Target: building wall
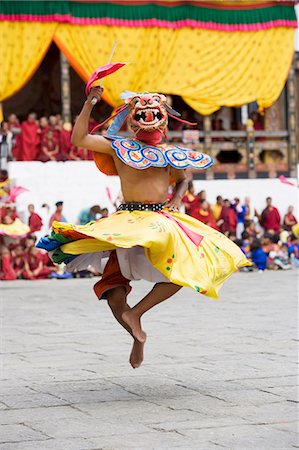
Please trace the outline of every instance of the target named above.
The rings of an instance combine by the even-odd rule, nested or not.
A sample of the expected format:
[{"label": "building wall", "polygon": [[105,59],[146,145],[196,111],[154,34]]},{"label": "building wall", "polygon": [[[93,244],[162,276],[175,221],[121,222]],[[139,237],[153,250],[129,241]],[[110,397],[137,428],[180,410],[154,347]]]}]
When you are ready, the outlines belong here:
[{"label": "building wall", "polygon": [[[93,161],[83,161],[81,162],[67,162],[63,163],[51,162],[46,163],[34,162],[9,162],[9,169],[10,177],[15,180],[17,185],[28,188],[29,192],[20,195],[17,201],[17,206],[25,221],[27,215],[26,211],[28,203],[34,203],[38,212],[43,203],[48,203],[54,211],[55,201],[64,200],[64,213],[69,222],[76,222],[80,211],[97,203],[102,207],[108,207],[111,213],[114,209],[107,195],[106,187],[110,188],[112,199],[116,198],[120,190],[120,185],[118,177],[108,177],[98,171]],[[281,183],[278,179],[240,179],[236,180],[225,180],[195,181],[196,191],[206,190],[208,201],[213,203],[218,194],[231,199],[237,196],[243,201],[245,196],[249,195],[255,207],[260,211],[265,207],[265,197],[271,196],[275,205],[279,208],[283,215],[286,211],[288,205],[293,204],[296,208],[296,214],[298,214],[298,188]]]}]

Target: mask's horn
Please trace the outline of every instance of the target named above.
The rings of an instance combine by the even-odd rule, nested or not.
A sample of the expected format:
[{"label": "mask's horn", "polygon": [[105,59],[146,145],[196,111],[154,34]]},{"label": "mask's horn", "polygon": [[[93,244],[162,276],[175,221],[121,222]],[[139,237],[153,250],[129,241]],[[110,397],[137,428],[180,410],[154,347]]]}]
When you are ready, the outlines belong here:
[{"label": "mask's horn", "polygon": [[164,105],[166,110],[168,114],[172,114],[171,115],[176,117],[180,117],[181,115],[180,113],[176,111],[170,106],[165,102]]}]

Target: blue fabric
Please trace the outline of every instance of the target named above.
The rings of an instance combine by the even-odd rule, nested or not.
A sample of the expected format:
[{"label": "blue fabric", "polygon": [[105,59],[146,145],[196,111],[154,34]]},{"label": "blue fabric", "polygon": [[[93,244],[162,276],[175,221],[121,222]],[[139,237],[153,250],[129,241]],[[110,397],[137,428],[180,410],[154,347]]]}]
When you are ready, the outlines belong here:
[{"label": "blue fabric", "polygon": [[58,241],[52,239],[48,237],[43,237],[41,238],[40,238],[36,245],[37,248],[41,248],[47,250],[48,252],[54,250],[62,245],[62,243]]},{"label": "blue fabric", "polygon": [[107,135],[110,136],[117,135],[122,125],[126,119],[129,111],[129,108],[127,108],[124,110],[116,116],[109,128],[107,130]]},{"label": "blue fabric", "polygon": [[256,265],[259,270],[265,270],[267,265],[267,256],[265,252],[260,248],[259,249],[252,251],[252,255],[251,256],[252,262]]},{"label": "blue fabric", "polygon": [[236,210],[237,216],[237,222],[240,223],[245,223],[245,219],[246,209],[247,209],[245,205],[242,205],[242,211],[238,212]]}]

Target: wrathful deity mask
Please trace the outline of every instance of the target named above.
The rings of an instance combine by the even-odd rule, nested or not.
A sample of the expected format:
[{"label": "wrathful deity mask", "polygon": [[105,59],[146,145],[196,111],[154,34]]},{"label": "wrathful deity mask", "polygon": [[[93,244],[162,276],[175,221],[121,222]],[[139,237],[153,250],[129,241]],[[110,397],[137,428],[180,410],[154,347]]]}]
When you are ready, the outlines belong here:
[{"label": "wrathful deity mask", "polygon": [[160,94],[156,94],[144,93],[126,99],[126,104],[128,104],[130,109],[127,118],[128,123],[131,129],[136,133],[141,130],[146,131],[152,131],[159,130],[163,135],[168,123],[167,111],[165,107],[166,97]]},{"label": "wrathful deity mask", "polygon": [[91,132],[95,131],[112,119],[115,119],[107,131],[107,136],[116,136],[123,124],[127,121],[129,127],[136,135],[142,133],[144,136],[144,132],[151,133],[159,131],[161,135],[165,135],[168,123],[168,116],[181,122],[194,126],[197,123],[191,123],[187,121],[180,119],[180,114],[167,104],[165,95],[156,93],[150,93],[146,92],[140,93],[126,91],[121,94],[121,98],[125,100],[125,103],[116,109],[114,114],[108,118],[103,122],[95,127]]}]

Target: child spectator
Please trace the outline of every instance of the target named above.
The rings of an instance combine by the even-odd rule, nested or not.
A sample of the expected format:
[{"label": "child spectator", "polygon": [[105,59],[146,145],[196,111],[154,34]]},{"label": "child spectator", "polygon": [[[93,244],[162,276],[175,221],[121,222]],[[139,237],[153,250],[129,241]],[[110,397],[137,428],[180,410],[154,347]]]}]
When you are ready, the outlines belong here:
[{"label": "child spectator", "polygon": [[100,217],[101,219],[106,218],[109,216],[109,212],[107,208],[103,208],[102,210],[101,208],[101,217]]},{"label": "child spectator", "polygon": [[273,269],[275,270],[279,269],[286,270],[291,269],[291,266],[288,251],[288,245],[286,244],[279,244],[277,249],[275,252],[274,250],[269,253],[269,257],[273,260]]},{"label": "child spectator", "polygon": [[252,243],[250,244],[251,260],[253,264],[257,267],[259,271],[263,271],[266,269],[267,265],[267,257],[266,253],[262,250],[261,245],[261,243],[259,239],[254,239]]},{"label": "child spectator", "polygon": [[85,209],[80,212],[78,221],[80,225],[84,225],[92,221],[93,221],[97,220],[102,211],[99,205],[95,205],[90,208],[86,209]]},{"label": "child spectator", "polygon": [[250,256],[250,237],[249,235],[245,230],[242,234],[242,246],[241,248],[244,254],[248,257]]}]

